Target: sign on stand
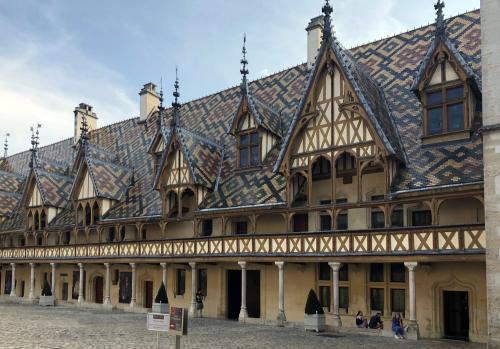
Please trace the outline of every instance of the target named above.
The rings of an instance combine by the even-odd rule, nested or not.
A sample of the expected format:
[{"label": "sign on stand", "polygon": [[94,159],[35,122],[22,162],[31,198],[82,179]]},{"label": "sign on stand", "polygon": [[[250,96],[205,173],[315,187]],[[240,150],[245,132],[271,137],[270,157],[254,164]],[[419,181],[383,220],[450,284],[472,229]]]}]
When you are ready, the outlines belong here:
[{"label": "sign on stand", "polygon": [[147,313],[147,329],[151,331],[157,331],[157,348],[159,348],[159,332],[168,332],[176,336],[175,347],[176,349],[180,349],[181,341],[181,336],[187,335],[188,331],[188,310],[184,308],[170,307],[170,314],[154,313]]}]

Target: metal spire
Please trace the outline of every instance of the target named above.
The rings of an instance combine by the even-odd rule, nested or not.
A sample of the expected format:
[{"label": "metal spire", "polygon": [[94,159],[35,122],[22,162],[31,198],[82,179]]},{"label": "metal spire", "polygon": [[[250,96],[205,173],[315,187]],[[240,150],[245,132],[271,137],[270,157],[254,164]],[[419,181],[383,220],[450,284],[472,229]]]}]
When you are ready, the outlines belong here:
[{"label": "metal spire", "polygon": [[246,34],[244,34],[244,40],[242,50],[242,57],[241,61],[242,67],[239,72],[242,74],[242,81],[241,88],[246,89],[247,80],[247,76],[249,73],[249,71],[247,67],[248,63],[248,61],[246,57],[247,50],[246,49]]},{"label": "metal spire", "polygon": [[181,104],[178,101],[179,96],[180,98],[179,87],[178,70],[176,66],[176,79],[174,85],[174,89],[175,89],[173,93],[174,98],[174,102],[172,103],[173,111],[173,115],[171,123],[172,128],[178,125],[179,125],[179,121]]},{"label": "metal spire", "polygon": [[39,129],[43,126],[39,123],[37,123],[36,127],[34,126],[30,127],[31,133],[32,133],[31,138],[31,150],[30,148],[31,154],[31,159],[29,164],[30,168],[33,168],[35,164],[35,156],[38,149],[39,141]]},{"label": "metal spire", "polygon": [[80,134],[80,141],[81,143],[86,144],[87,142],[90,138],[88,134],[89,130],[87,121],[86,116],[85,114],[82,114],[82,119],[80,129],[81,133]]},{"label": "metal spire", "polygon": [[162,122],[163,113],[164,109],[163,104],[164,99],[163,96],[163,91],[162,76],[160,79],[160,98],[159,112],[157,120],[157,125],[158,129],[160,129]]},{"label": "metal spire", "polygon": [[436,11],[436,36],[439,36],[444,35],[445,31],[444,17],[443,13],[443,9],[445,6],[444,1],[438,0],[434,7]]},{"label": "metal spire", "polygon": [[6,133],[5,137],[4,148],[4,154],[3,158],[7,158],[8,152],[8,138],[10,135],[10,133]]},{"label": "metal spire", "polygon": [[331,39],[332,35],[331,20],[331,14],[333,13],[333,9],[329,2],[329,0],[326,0],[325,4],[322,9],[322,11],[324,15],[324,21],[323,34],[322,41]]}]

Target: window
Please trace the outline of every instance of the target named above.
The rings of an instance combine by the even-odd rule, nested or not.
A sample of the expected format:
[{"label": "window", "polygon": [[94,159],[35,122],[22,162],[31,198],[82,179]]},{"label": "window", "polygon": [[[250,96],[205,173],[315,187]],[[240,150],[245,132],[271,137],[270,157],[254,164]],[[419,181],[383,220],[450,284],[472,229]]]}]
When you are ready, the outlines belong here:
[{"label": "window", "polygon": [[37,245],[40,246],[43,244],[43,240],[42,236],[38,236],[37,239]]},{"label": "window", "polygon": [[370,281],[373,282],[384,282],[384,264],[380,263],[372,263],[370,266]]},{"label": "window", "polygon": [[132,272],[120,272],[119,275],[119,303],[129,303],[131,302],[132,292]]},{"label": "window", "polygon": [[198,287],[201,291],[206,298],[208,290],[207,283],[207,269],[198,269]]},{"label": "window", "polygon": [[422,210],[420,211],[413,211],[412,214],[412,226],[427,226],[432,224],[431,210]]},{"label": "window", "polygon": [[397,209],[393,211],[391,217],[391,221],[392,227],[403,227],[404,225],[404,214],[402,209]]},{"label": "window", "polygon": [[343,211],[337,215],[337,229],[340,230],[347,230],[348,228],[348,215],[347,211]]},{"label": "window", "polygon": [[384,305],[384,289],[382,288],[371,288],[370,291],[370,305],[372,306],[369,308],[373,311],[380,311],[383,315]]},{"label": "window", "polygon": [[202,236],[211,236],[213,231],[213,221],[214,220],[208,219],[202,221]]},{"label": "window", "polygon": [[356,168],[356,161],[354,157],[347,153],[344,153],[337,159],[336,164],[336,172],[339,177],[345,174],[352,174]]},{"label": "window", "polygon": [[391,312],[396,313],[401,313],[404,317],[405,307],[405,289],[391,289]]},{"label": "window", "polygon": [[177,269],[176,274],[176,295],[180,296],[184,295],[185,291],[186,273],[187,272],[183,269]]},{"label": "window", "polygon": [[295,214],[293,217],[293,231],[296,232],[301,232],[308,231],[308,214]]},{"label": "window", "polygon": [[66,245],[68,245],[70,243],[71,233],[70,231],[66,231],[64,234],[64,239],[63,243]]},{"label": "window", "polygon": [[426,135],[434,135],[442,133],[458,131],[465,129],[465,119],[464,102],[465,98],[464,87],[463,85],[453,86],[446,86],[436,90],[432,90],[426,93],[426,106],[427,124]]},{"label": "window", "polygon": [[390,271],[391,269],[390,276],[390,281],[393,282],[397,282],[402,283],[406,282],[406,278],[405,267],[403,263],[392,263],[390,266]]},{"label": "window", "polygon": [[317,180],[326,179],[331,177],[331,167],[330,163],[326,158],[322,157],[320,157],[314,164],[312,168],[312,179],[313,181]]},{"label": "window", "polygon": [[372,197],[371,195],[371,200],[374,201],[382,201],[386,198],[385,197],[384,195],[373,195]]},{"label": "window", "polygon": [[248,167],[255,166],[259,165],[260,161],[260,140],[259,133],[256,131],[240,135],[239,144],[239,167],[242,168]]},{"label": "window", "polygon": [[330,231],[331,229],[331,219],[330,215],[321,215],[320,218],[320,230],[323,231]]},{"label": "window", "polygon": [[235,222],[235,233],[236,235],[240,235],[247,234],[248,233],[247,226],[247,222],[245,221]]},{"label": "window", "polygon": [[383,228],[385,227],[385,223],[384,214],[382,211],[372,211],[371,214],[371,224],[372,228],[376,229],[379,228]]},{"label": "window", "polygon": [[320,263],[319,266],[319,280],[326,281],[330,280],[331,278],[331,269],[328,263]]},{"label": "window", "polygon": [[331,297],[331,290],[330,286],[319,286],[319,298],[320,303],[323,308],[327,308],[328,311],[330,311]]},{"label": "window", "polygon": [[339,271],[339,281],[345,281],[345,282],[349,281],[348,274],[348,264],[342,264],[342,265]]},{"label": "window", "polygon": [[349,288],[347,287],[339,287],[339,308],[348,310],[349,298]]},{"label": "window", "polygon": [[114,227],[110,227],[108,231],[108,242],[113,242],[115,239],[115,229]]}]

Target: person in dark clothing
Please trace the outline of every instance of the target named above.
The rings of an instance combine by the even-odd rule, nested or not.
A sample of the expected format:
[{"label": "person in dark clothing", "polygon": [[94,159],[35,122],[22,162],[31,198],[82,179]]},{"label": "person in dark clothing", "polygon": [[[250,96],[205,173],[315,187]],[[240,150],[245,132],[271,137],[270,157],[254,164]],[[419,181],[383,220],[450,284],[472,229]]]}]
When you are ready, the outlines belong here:
[{"label": "person in dark clothing", "polygon": [[359,328],[367,328],[368,326],[367,320],[366,319],[363,315],[363,313],[362,311],[358,311],[356,317],[356,326]]},{"label": "person in dark clothing", "polygon": [[371,317],[369,323],[369,328],[374,329],[383,329],[383,322],[381,319],[381,314],[379,313],[377,313]]},{"label": "person in dark clothing", "polygon": [[202,290],[200,289],[199,288],[196,294],[196,308],[199,317],[202,317],[202,311],[204,306],[203,303],[204,296]]}]

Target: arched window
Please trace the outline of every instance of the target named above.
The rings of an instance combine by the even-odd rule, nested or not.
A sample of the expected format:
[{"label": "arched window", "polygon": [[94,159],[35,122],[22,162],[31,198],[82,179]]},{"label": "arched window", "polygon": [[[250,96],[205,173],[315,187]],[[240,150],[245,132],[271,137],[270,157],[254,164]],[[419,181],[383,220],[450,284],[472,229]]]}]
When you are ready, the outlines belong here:
[{"label": "arched window", "polygon": [[87,203],[85,207],[85,225],[88,226],[92,224],[92,217],[91,206]]},{"label": "arched window", "polygon": [[99,206],[96,201],[93,206],[92,213],[93,211],[93,222],[94,224],[98,222],[100,219],[100,211]]},{"label": "arched window", "polygon": [[166,205],[166,210],[165,210],[168,217],[174,217],[178,215],[178,198],[177,193],[173,192],[175,191],[171,191],[167,194]]},{"label": "arched window", "polygon": [[308,201],[307,192],[307,178],[300,173],[296,173],[296,174],[292,176],[290,185],[291,193],[291,206],[295,207],[302,206],[306,206]]},{"label": "arched window", "polygon": [[44,229],[46,226],[47,220],[45,210],[42,210],[41,214],[40,215],[40,229]]},{"label": "arched window", "polygon": [[196,207],[195,196],[194,192],[190,189],[187,189],[182,192],[181,200],[182,206],[182,210],[181,212],[182,216],[188,216],[192,215]]},{"label": "arched window", "polygon": [[37,211],[35,211],[34,216],[34,229],[35,231],[40,230],[40,219],[39,212]]}]

